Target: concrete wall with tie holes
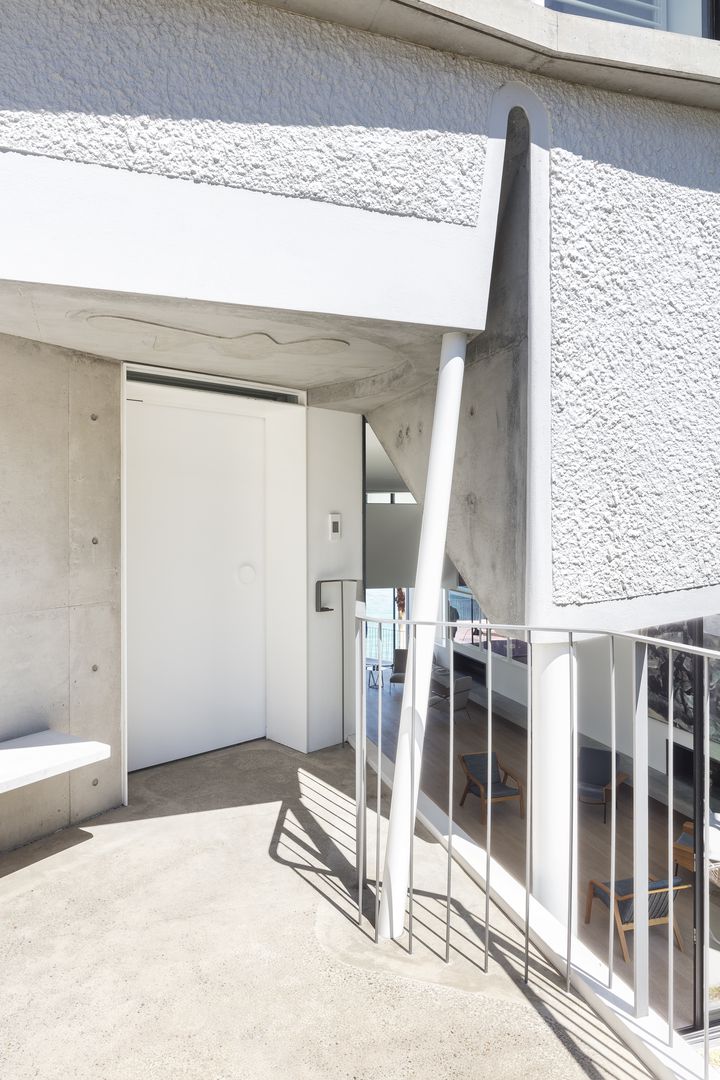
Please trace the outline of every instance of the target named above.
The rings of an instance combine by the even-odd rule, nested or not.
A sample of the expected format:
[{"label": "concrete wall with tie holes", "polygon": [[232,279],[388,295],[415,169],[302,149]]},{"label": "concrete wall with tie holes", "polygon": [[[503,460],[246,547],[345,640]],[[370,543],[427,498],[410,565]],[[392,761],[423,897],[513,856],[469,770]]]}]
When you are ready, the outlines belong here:
[{"label": "concrete wall with tie holes", "polygon": [[121,455],[121,366],[71,351],[0,335],[0,663],[0,741],[48,728],[109,743],[112,749],[111,759],[0,796],[0,849],[6,849],[87,818],[121,801],[120,481]]}]

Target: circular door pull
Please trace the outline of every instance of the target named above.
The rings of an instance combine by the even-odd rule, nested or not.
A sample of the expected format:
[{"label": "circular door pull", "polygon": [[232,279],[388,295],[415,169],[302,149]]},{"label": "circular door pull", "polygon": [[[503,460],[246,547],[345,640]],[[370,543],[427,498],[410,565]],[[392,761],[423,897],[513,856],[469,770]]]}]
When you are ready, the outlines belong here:
[{"label": "circular door pull", "polygon": [[256,572],[254,566],[246,563],[241,565],[238,572],[238,577],[241,584],[250,584],[256,580]]}]

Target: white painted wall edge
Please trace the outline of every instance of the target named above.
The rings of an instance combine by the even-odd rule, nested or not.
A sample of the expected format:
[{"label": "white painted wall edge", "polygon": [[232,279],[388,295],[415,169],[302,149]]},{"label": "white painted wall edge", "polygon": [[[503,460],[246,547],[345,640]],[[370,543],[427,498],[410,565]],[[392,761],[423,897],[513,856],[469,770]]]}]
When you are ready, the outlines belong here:
[{"label": "white painted wall edge", "polygon": [[720,66],[716,41],[557,13],[528,0],[443,0],[442,4],[420,0],[258,0],[270,6],[425,46],[589,86],[708,108],[720,108]]},{"label": "white painted wall edge", "polygon": [[0,255],[0,279],[157,296],[177,297],[286,310],[353,316],[454,329],[481,330],[484,325],[487,298],[478,286],[478,267],[491,260],[495,229],[493,224],[489,245],[482,229],[398,216],[304,199],[205,184],[5,151],[0,154],[0,182],[4,194],[0,214],[3,243]]},{"label": "white painted wall edge", "polygon": [[580,630],[625,631],[636,631],[657,625],[662,625],[715,614],[720,610],[720,585],[703,587],[592,604],[581,604],[562,606],[554,605],[550,602],[536,610],[534,622],[554,628],[576,628]]},{"label": "white painted wall edge", "polygon": [[120,732],[121,752],[121,789],[122,805],[127,806],[129,802],[128,758],[127,655],[127,428],[127,418],[126,399],[128,365],[123,363],[121,373],[121,392],[120,396],[121,422],[120,451],[120,531],[121,535],[120,558],[120,644],[121,678],[120,682],[121,712],[121,728]]},{"label": "white painted wall edge", "polygon": [[[616,975],[612,993],[607,988],[607,967],[583,944],[574,938],[572,986],[588,1003],[618,1036],[648,1067],[659,1080],[702,1080],[704,1059],[678,1035],[672,1047],[667,1046],[667,1024],[658,1013],[651,1011],[647,1017],[636,1019],[632,1016],[632,989]],[[565,928],[535,901],[531,899],[531,922],[536,929],[530,934],[533,945],[558,971],[564,968]],[[525,909],[525,889],[493,859],[491,899],[515,925],[522,929]],[[453,827],[453,859],[484,890],[487,854],[454,822]],[[416,819],[446,848],[448,840],[448,815],[421,791]],[[381,765],[383,783],[393,787],[394,763],[383,754]],[[367,762],[377,774],[377,746],[368,740]],[[711,1067],[710,1076],[720,1080],[720,1071]],[[348,740],[355,750],[355,736]]]}]

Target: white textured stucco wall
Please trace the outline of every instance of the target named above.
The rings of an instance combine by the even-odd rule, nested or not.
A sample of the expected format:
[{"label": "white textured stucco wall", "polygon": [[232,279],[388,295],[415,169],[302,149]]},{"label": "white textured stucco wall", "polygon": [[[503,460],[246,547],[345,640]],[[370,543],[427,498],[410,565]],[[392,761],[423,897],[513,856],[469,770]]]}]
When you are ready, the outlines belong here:
[{"label": "white textured stucco wall", "polygon": [[[553,598],[559,605],[611,601],[720,583],[720,547],[716,542],[719,485],[718,414],[720,317],[715,271],[720,253],[720,123],[719,114],[562,84],[523,73],[520,78],[546,102],[551,122],[552,350],[552,492]],[[120,168],[302,197],[471,226],[478,213],[487,117],[493,92],[515,72],[233,0],[129,0],[60,0],[50,5],[18,0],[4,14],[0,67],[0,147]]]},{"label": "white textured stucco wall", "polygon": [[620,599],[716,584],[720,579],[720,549],[717,543],[720,483],[720,304],[717,297],[720,260],[720,123],[718,114],[558,87],[549,96],[554,146],[552,158],[552,502],[554,600],[559,603]]},{"label": "white textured stucco wall", "polygon": [[465,224],[475,221],[482,174],[483,129],[490,93],[499,78],[477,80],[476,67],[468,61],[233,0],[126,0],[56,0],[51,4],[17,0],[3,12],[2,62],[0,66],[0,147],[115,167]]}]

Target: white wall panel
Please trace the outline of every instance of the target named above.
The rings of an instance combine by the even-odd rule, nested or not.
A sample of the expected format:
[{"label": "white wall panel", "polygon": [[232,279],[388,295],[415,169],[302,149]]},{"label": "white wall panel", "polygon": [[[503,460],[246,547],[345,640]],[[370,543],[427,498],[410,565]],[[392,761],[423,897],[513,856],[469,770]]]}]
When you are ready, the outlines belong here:
[{"label": "white wall panel", "polygon": [[[344,586],[345,630],[342,626],[341,584],[329,584],[323,587],[323,604],[335,610],[321,613],[315,612],[315,582],[319,579],[331,578],[362,579],[362,467],[362,418],[351,414],[309,408],[308,413],[308,557],[307,576],[308,620],[308,749],[313,750],[343,741],[343,668],[345,672],[345,709],[351,708],[354,685],[353,677],[354,623],[356,588],[351,582]],[[340,513],[342,530],[339,540],[330,540],[329,517],[331,513]],[[345,654],[341,651],[344,637]]]}]

